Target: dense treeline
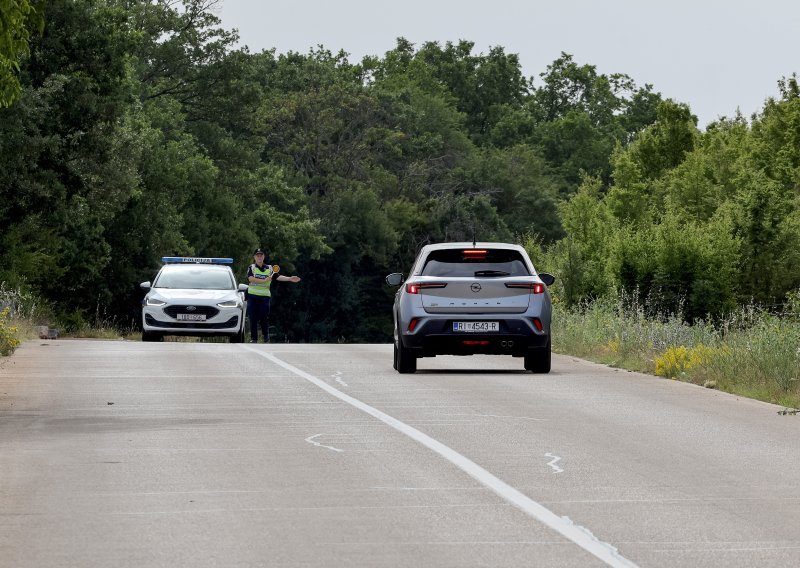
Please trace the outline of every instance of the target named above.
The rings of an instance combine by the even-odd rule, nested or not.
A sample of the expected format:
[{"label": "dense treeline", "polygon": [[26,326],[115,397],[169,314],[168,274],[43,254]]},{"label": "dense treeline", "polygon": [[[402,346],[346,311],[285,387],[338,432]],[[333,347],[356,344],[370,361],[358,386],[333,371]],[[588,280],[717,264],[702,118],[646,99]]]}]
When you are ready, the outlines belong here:
[{"label": "dense treeline", "polygon": [[305,278],[300,286],[276,287],[275,322],[279,338],[308,341],[383,340],[389,336],[391,292],[382,284],[385,273],[407,269],[421,244],[451,239],[510,240],[526,243],[542,267],[559,275],[558,297],[569,304],[627,289],[649,299],[653,311],[682,309],[688,319],[719,315],[743,302],[778,304],[800,284],[800,96],[795,78],[780,82],[780,100],[769,101],[757,118],[720,120],[701,133],[688,107],[667,99],[623,74],[605,75],[563,53],[535,81],[523,76],[517,56],[497,47],[476,55],[470,42],[413,45],[401,38],[390,52],[355,63],[322,47],[307,54],[235,50],[236,35],[221,28],[209,0],[47,0],[43,35],[31,35],[29,53],[19,60],[19,99],[0,113],[0,283],[39,295],[64,323],[76,325],[101,315],[127,325],[138,317],[139,282],[153,277],[162,254],[233,256],[242,277],[256,245],[268,247],[272,261]]}]

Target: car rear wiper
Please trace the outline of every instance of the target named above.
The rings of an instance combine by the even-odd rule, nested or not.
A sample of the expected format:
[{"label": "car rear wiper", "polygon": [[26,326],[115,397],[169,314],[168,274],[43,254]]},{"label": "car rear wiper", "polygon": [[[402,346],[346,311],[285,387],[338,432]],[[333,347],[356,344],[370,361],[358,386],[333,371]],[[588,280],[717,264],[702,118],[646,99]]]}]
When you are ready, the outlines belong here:
[{"label": "car rear wiper", "polygon": [[508,276],[511,274],[508,272],[496,270],[481,270],[475,272],[474,275],[475,277],[488,276],[495,277]]}]

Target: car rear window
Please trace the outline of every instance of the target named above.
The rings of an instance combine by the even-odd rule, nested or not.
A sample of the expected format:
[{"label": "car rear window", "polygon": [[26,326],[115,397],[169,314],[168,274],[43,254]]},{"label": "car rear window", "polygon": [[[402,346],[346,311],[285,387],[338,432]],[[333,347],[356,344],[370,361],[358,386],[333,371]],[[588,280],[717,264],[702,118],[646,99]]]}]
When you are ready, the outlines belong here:
[{"label": "car rear window", "polygon": [[[501,249],[446,249],[433,251],[428,255],[421,273],[422,276],[457,277],[490,277],[527,276],[531,275],[521,254],[517,250]],[[485,250],[485,255],[481,252]]]},{"label": "car rear window", "polygon": [[229,290],[235,287],[232,279],[231,274],[228,270],[218,270],[205,268],[191,269],[182,269],[162,270],[154,283],[154,287],[160,288],[181,289]]}]

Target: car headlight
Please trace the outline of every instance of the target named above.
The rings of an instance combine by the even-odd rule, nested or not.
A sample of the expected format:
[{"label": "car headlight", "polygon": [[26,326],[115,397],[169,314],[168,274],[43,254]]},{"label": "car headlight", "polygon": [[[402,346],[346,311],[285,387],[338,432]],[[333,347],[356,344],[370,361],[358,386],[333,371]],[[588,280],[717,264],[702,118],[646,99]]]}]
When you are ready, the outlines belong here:
[{"label": "car headlight", "polygon": [[149,306],[163,306],[167,303],[163,301],[155,298],[150,297],[146,297],[146,305]]},{"label": "car headlight", "polygon": [[217,304],[218,307],[223,308],[232,308],[241,307],[240,301],[236,300],[229,300]]}]

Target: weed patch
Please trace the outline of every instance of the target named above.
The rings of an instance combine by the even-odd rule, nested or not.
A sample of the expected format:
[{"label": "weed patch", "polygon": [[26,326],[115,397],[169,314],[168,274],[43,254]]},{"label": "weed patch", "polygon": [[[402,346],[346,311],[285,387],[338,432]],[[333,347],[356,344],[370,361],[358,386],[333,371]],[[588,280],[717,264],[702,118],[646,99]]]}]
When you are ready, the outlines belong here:
[{"label": "weed patch", "polygon": [[793,312],[777,316],[751,306],[744,307],[727,318],[714,323],[699,321],[690,326],[677,314],[658,317],[647,317],[648,310],[625,298],[616,301],[600,300],[568,310],[557,303],[554,308],[553,347],[556,352],[574,355],[614,366],[681,380],[789,407],[800,406],[800,318]]},{"label": "weed patch", "polygon": [[17,336],[18,330],[16,326],[12,325],[9,320],[10,308],[5,308],[0,311],[0,355],[5,356],[10,355],[19,346],[20,342]]}]

